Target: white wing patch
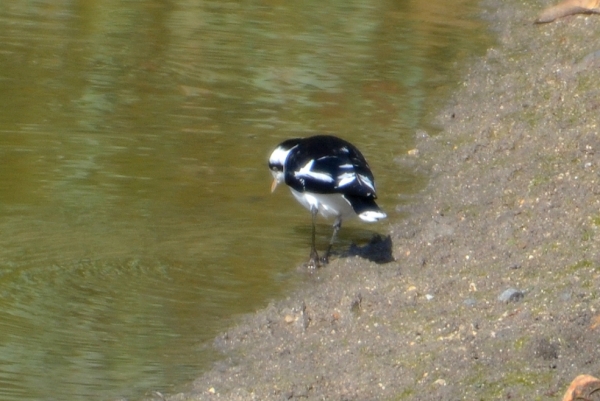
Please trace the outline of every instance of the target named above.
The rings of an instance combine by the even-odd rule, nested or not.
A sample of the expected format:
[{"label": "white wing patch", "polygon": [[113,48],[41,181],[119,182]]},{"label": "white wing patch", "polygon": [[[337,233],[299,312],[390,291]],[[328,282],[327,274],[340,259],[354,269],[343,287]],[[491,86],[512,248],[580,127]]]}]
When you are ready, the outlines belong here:
[{"label": "white wing patch", "polygon": [[363,175],[359,174],[359,178],[363,184],[364,184],[368,187],[374,192],[375,192],[375,190],[373,182],[367,177]]},{"label": "white wing patch", "polygon": [[348,185],[352,183],[356,180],[356,174],[354,173],[345,173],[338,175],[338,181],[339,181],[337,185],[338,187],[342,187]]},{"label": "white wing patch", "polygon": [[337,182],[338,180],[337,187],[342,187],[348,185],[352,183],[356,180],[356,175],[353,170],[354,170],[354,168],[353,164],[347,163],[339,166],[339,169],[344,170],[351,170],[351,172],[346,172],[342,173],[337,176]]},{"label": "white wing patch", "polygon": [[315,161],[311,159],[308,163],[299,170],[293,173],[295,177],[306,177],[315,179],[324,182],[334,182],[333,178],[329,174],[321,172],[315,172],[311,170]]}]

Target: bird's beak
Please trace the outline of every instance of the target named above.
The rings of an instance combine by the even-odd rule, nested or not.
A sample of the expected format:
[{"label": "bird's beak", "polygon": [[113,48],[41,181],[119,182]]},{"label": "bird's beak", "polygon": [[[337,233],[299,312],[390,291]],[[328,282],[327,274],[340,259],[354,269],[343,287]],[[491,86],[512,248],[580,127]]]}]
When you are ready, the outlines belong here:
[{"label": "bird's beak", "polygon": [[271,187],[271,192],[273,193],[275,190],[278,184],[278,183],[277,179],[274,179],[272,184]]}]

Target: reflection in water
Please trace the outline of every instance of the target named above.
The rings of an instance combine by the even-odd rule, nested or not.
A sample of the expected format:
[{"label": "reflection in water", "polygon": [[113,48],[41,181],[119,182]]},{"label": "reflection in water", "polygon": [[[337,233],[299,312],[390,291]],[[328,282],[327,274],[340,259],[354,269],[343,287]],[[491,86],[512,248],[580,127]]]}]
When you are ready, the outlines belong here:
[{"label": "reflection in water", "polygon": [[[465,18],[472,2],[351,1],[291,3],[269,0],[251,5],[228,1],[35,1],[17,0],[0,4],[0,307],[0,398],[7,400],[61,399],[80,400],[135,397],[148,390],[170,391],[190,380],[215,357],[206,344],[229,323],[231,316],[258,308],[302,279],[293,267],[305,260],[310,217],[284,192],[270,196],[266,158],[274,146],[286,137],[326,132],[345,137],[363,150],[377,178],[381,204],[391,218],[379,226],[348,225],[341,237],[341,247],[370,237],[373,231],[386,232],[398,202],[424,185],[418,177],[396,165],[393,158],[410,150],[415,129],[435,130],[423,119],[453,83],[449,75],[457,58],[482,47],[485,40],[477,23]],[[325,245],[328,233],[318,240]]]}]

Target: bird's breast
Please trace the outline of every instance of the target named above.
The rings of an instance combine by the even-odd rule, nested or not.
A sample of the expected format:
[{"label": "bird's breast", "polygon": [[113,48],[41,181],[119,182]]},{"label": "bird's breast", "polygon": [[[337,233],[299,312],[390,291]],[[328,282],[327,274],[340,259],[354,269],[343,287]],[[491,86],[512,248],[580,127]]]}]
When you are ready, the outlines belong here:
[{"label": "bird's breast", "polygon": [[321,194],[306,192],[301,192],[291,189],[292,193],[299,203],[309,210],[317,209],[319,214],[326,218],[338,218],[336,217],[349,218],[355,216],[355,214],[349,202],[340,194]]}]

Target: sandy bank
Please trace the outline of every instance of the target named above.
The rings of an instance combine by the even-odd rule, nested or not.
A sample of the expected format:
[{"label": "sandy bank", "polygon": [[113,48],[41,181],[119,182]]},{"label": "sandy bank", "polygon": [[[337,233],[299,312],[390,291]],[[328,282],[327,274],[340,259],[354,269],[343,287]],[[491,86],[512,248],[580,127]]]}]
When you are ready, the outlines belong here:
[{"label": "sandy bank", "polygon": [[600,167],[600,57],[593,56],[600,48],[600,15],[569,16],[551,24],[533,25],[533,21],[547,3],[510,1],[484,3],[484,14],[499,41],[486,55],[469,66],[460,89],[437,119],[444,131],[434,137],[418,131],[418,155],[400,157],[430,171],[431,182],[418,203],[402,210],[407,217],[391,229],[393,262],[379,265],[357,257],[340,258],[314,274],[303,289],[249,317],[216,340],[216,344],[226,358],[194,383],[192,392],[170,396],[168,400],[391,400],[560,399],[570,381],[579,373],[600,374],[600,256],[600,204],[598,183]]}]

